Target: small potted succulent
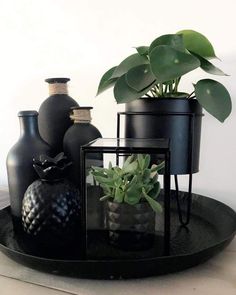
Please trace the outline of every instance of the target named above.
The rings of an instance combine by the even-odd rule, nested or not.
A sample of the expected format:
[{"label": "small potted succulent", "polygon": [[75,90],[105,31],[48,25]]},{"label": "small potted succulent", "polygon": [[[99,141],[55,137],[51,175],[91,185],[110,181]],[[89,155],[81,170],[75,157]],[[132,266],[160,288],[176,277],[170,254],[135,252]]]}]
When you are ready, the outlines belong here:
[{"label": "small potted succulent", "polygon": [[126,249],[140,250],[151,246],[153,240],[155,228],[155,213],[162,213],[162,207],[157,198],[160,192],[160,184],[158,180],[158,171],[164,167],[163,161],[160,165],[153,164],[150,168],[150,155],[137,154],[127,157],[122,167],[114,166],[110,163],[108,168],[92,167],[92,174],[103,190],[105,195],[99,199],[102,201],[107,201],[107,218],[106,222],[109,232],[109,239],[110,243],[121,248]]},{"label": "small potted succulent", "polygon": [[[126,112],[143,113],[126,117],[125,130],[126,137],[141,138],[150,138],[165,137],[171,139],[171,174],[186,174],[192,172],[198,172],[199,166],[199,156],[202,112],[203,108],[222,123],[229,115],[231,111],[231,98],[226,88],[220,83],[209,78],[200,80],[193,83],[193,91],[190,93],[180,90],[180,84],[186,74],[194,70],[199,68],[208,74],[224,76],[228,76],[224,72],[211,63],[209,59],[216,57],[214,49],[210,42],[205,36],[198,32],[191,30],[185,30],[172,34],[163,35],[157,38],[148,46],[140,46],[135,48],[137,52],[124,59],[119,65],[112,68],[105,73],[102,77],[99,85],[97,94],[101,93],[108,88],[114,86],[114,97],[118,103],[126,103]],[[188,158],[187,154],[190,148],[189,143],[194,141],[193,150],[193,162],[192,171],[189,171]],[[194,116],[193,129],[189,131],[189,118],[192,113]],[[145,114],[155,113],[157,115],[145,115]],[[193,135],[193,139],[188,138]]]}]

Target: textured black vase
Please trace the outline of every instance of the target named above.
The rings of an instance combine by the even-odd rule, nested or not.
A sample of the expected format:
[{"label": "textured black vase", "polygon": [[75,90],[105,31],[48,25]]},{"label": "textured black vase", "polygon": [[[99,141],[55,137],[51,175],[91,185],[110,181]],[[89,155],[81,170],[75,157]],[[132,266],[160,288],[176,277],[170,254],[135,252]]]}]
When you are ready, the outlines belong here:
[{"label": "textured black vase", "polygon": [[78,252],[77,242],[80,238],[80,207],[79,192],[74,185],[65,178],[66,172],[70,164],[62,152],[54,158],[44,156],[40,156],[39,160],[34,160],[34,167],[40,178],[33,182],[26,190],[22,204],[22,218],[23,228],[29,241],[31,242],[31,250],[41,252],[41,254],[58,255],[62,253],[64,258],[70,256],[72,249]]},{"label": "textured black vase", "polygon": [[[201,136],[202,108],[196,99],[167,98],[149,98],[147,99],[139,99],[126,104],[126,111],[128,112],[147,113],[145,114],[135,114],[130,116],[126,116],[125,131],[125,136],[129,138],[170,138],[171,160],[171,166],[170,168],[171,174],[189,174],[190,172],[191,138],[193,147],[192,154],[192,172],[195,173],[199,171],[200,140]],[[193,118],[192,122],[192,129],[191,126],[191,118]],[[193,117],[189,114],[194,114]]]},{"label": "textured black vase", "polygon": [[37,179],[37,175],[33,167],[33,157],[36,157],[43,153],[44,154],[50,155],[51,151],[50,147],[40,136],[38,129],[38,111],[23,111],[18,113],[18,115],[20,122],[20,137],[18,141],[11,149],[8,154],[7,159],[7,168],[9,188],[10,197],[11,211],[13,216],[14,224],[17,228],[21,221],[21,213],[22,201],[25,192],[28,186],[36,179]]},{"label": "textured black vase", "polygon": [[[69,170],[69,174],[68,177],[75,185],[79,187],[80,183],[80,147],[88,143],[93,140],[102,136],[98,129],[90,123],[91,119],[90,111],[93,107],[77,107],[73,109],[73,113],[70,118],[73,119],[74,123],[67,131],[65,134],[63,144],[63,148],[66,155],[72,162],[73,164]],[[102,154],[90,154],[87,163],[89,168],[89,160],[91,160],[94,166],[101,165],[102,158]]]},{"label": "textured black vase", "polygon": [[119,203],[111,201],[107,201],[107,224],[109,232],[109,240],[111,244],[122,249],[131,250],[140,250],[147,249],[152,246],[154,240],[155,224],[155,213],[147,202],[143,202],[136,205],[131,205],[124,203]]},{"label": "textured black vase", "polygon": [[65,78],[52,78],[44,80],[49,83],[49,96],[41,105],[39,111],[39,130],[42,137],[46,142],[48,142],[55,152],[56,153],[60,153],[63,149],[63,138],[66,131],[72,124],[72,122],[69,117],[70,108],[74,106],[78,106],[78,103],[72,98],[68,95],[67,86],[67,82],[71,79]]}]

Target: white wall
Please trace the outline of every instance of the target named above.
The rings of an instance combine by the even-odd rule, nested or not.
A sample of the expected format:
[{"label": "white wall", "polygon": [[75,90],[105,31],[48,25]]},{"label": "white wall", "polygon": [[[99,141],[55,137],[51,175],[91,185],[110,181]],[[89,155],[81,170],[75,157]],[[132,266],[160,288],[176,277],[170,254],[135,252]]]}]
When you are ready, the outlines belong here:
[{"label": "white wall", "polygon": [[[223,62],[217,61],[221,68],[232,76],[219,78],[231,92],[234,103],[236,92],[235,76],[236,68],[235,0],[227,0],[223,2],[211,1],[191,1],[125,0],[116,1],[108,0],[42,0],[38,1],[28,0],[0,0],[0,91],[1,95],[0,136],[1,140],[0,155],[0,185],[7,185],[5,158],[9,149],[18,138],[19,130],[17,115],[18,110],[38,109],[39,105],[47,96],[47,86],[43,79],[49,77],[62,76],[71,78],[70,89],[71,96],[78,100],[81,105],[94,105],[93,122],[102,132],[105,137],[115,137],[116,112],[124,107],[117,106],[112,95],[112,91],[108,91],[99,97],[95,98],[96,89],[100,78],[104,71],[118,63],[125,57],[133,52],[132,46],[147,45],[157,36],[188,28],[200,31],[208,37],[215,47],[217,55]],[[194,176],[194,191],[219,199],[236,209],[236,133],[234,128],[236,124],[235,108],[233,107],[232,115],[223,125],[207,114],[204,118],[202,136],[201,169],[200,173]],[[185,84],[193,82],[202,77],[207,77],[199,72],[200,75],[188,75]]]}]

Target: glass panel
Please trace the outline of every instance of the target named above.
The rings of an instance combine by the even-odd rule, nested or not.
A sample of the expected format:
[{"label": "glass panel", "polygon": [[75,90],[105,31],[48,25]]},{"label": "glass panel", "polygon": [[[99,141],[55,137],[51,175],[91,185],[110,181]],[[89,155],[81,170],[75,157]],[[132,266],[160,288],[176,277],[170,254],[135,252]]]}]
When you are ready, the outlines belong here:
[{"label": "glass panel", "polygon": [[114,138],[100,138],[96,140],[87,145],[88,148],[115,148],[113,149],[122,148],[131,148],[133,147],[146,149],[147,148],[156,149],[160,148],[161,149],[167,149],[169,144],[169,140],[167,139],[141,139],[121,138],[120,139]]},{"label": "glass panel", "polygon": [[[116,147],[116,153],[109,153],[103,154],[103,147],[102,145],[100,155],[96,149],[97,159],[92,158],[93,152],[86,152],[86,191],[87,205],[86,209],[87,217],[87,255],[88,259],[119,259],[140,258],[160,256],[164,255],[164,218],[163,197],[158,192],[158,181],[163,178],[157,175],[156,171],[152,165],[150,155],[143,153],[139,154],[119,153],[119,148]],[[98,143],[112,146],[118,141],[100,140],[94,146],[99,147]],[[162,189],[163,183],[159,183]]]}]

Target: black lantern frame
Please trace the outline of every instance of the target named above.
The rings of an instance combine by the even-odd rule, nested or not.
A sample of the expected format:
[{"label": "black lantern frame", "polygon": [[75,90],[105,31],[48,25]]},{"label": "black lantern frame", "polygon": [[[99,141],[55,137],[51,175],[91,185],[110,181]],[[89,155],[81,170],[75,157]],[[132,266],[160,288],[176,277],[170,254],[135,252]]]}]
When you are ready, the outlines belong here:
[{"label": "black lantern frame", "polygon": [[116,163],[120,162],[119,161],[119,156],[123,156],[131,154],[156,154],[162,156],[165,162],[165,166],[163,175],[164,179],[164,186],[163,190],[164,194],[164,255],[170,255],[170,211],[170,156],[169,139],[145,139],[110,138],[99,138],[81,147],[80,154],[81,152],[81,185],[80,189],[81,193],[81,238],[82,236],[81,247],[82,259],[87,259],[87,222],[88,218],[87,213],[87,203],[86,180],[86,158],[87,154],[95,153],[112,154],[116,154]]}]

